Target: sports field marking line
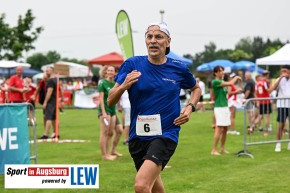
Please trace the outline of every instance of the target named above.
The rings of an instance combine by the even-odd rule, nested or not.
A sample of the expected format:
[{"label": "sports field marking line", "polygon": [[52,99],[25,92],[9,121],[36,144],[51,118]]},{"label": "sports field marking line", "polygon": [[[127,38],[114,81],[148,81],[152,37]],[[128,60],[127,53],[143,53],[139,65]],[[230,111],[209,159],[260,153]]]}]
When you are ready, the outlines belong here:
[{"label": "sports field marking line", "polygon": [[[63,143],[81,143],[90,142],[90,140],[73,139],[65,139],[61,140],[55,139],[37,139],[36,141],[37,143],[48,142]],[[29,143],[32,144],[34,143],[34,140],[30,140]]]}]

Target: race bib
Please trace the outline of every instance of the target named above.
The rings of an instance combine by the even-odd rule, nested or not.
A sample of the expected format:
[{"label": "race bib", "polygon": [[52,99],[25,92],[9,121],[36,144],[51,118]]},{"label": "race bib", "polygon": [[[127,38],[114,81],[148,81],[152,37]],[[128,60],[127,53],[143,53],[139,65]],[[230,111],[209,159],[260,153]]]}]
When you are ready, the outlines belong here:
[{"label": "race bib", "polygon": [[151,136],[162,135],[161,122],[160,114],[156,114],[154,115],[138,115],[136,123],[136,134],[139,136]]}]

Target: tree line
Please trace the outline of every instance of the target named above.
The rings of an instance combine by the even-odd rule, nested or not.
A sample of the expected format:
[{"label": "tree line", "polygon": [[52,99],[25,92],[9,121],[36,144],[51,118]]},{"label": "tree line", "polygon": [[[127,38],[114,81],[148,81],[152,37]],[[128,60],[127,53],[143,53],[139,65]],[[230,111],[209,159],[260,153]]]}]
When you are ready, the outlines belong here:
[{"label": "tree line", "polygon": [[[204,46],[204,51],[197,53],[194,55],[187,54],[183,56],[190,59],[194,61],[193,71],[200,65],[217,59],[226,59],[235,62],[243,60],[250,61],[255,63],[256,59],[268,56],[275,52],[288,42],[283,42],[278,39],[274,40],[267,39],[265,40],[261,37],[257,36],[252,38],[250,37],[246,37],[239,40],[236,44],[234,49],[217,49],[217,46],[212,42]],[[268,66],[272,77],[278,76],[280,68],[280,66]],[[262,68],[266,68],[266,66],[261,65]]]},{"label": "tree line", "polygon": [[[266,39],[265,41],[262,37],[256,36],[258,37],[244,37],[237,42],[234,49],[217,49],[216,43],[211,42],[204,46],[204,50],[194,55],[188,54],[183,56],[190,59],[194,62],[193,70],[201,64],[209,62],[218,59],[227,59],[234,62],[242,60],[246,60],[254,62],[258,58],[267,56],[273,53],[282,47],[287,42],[283,42],[278,39],[274,40]],[[35,18],[32,13],[32,10],[29,9],[24,16],[20,15],[16,26],[11,26],[5,22],[5,14],[0,15],[0,60],[13,60],[18,61],[22,59],[24,54],[31,50],[36,49],[33,45],[45,28],[41,26],[35,27],[33,25]],[[56,51],[50,51],[44,54],[42,53],[36,53],[26,58],[26,62],[32,65],[31,68],[39,70],[43,64],[47,64],[56,62],[62,60],[86,65],[86,61],[73,58],[62,58],[60,54]],[[269,69],[272,76],[276,76],[279,72],[281,66],[270,66]]]},{"label": "tree line", "polygon": [[40,34],[44,31],[44,27],[41,26],[35,27],[33,25],[35,18],[32,13],[32,10],[29,9],[24,16],[18,16],[17,26],[11,26],[5,22],[5,14],[0,15],[0,60],[10,60],[25,62],[29,63],[33,69],[40,70],[43,64],[47,64],[54,63],[61,60],[86,65],[86,61],[82,60],[67,58],[62,58],[60,54],[56,51],[50,51],[46,53],[36,53],[28,57],[23,61],[23,55],[29,51],[35,49],[34,45],[35,41],[39,38]]}]

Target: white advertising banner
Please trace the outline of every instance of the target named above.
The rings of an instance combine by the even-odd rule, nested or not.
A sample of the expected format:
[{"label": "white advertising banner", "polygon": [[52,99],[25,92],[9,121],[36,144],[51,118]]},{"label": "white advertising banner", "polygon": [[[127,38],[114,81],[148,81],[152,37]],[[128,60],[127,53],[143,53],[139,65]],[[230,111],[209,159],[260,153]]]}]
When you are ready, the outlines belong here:
[{"label": "white advertising banner", "polygon": [[99,189],[99,164],[91,165],[54,165],[22,164],[5,164],[5,188],[8,189],[33,188],[51,189],[49,188],[58,189],[58,188],[65,189],[75,188],[82,189]]},{"label": "white advertising banner", "polygon": [[78,90],[80,91],[76,91],[74,97],[74,107],[81,108],[96,108],[98,105],[99,93],[97,92],[89,94],[87,94],[82,90]]}]

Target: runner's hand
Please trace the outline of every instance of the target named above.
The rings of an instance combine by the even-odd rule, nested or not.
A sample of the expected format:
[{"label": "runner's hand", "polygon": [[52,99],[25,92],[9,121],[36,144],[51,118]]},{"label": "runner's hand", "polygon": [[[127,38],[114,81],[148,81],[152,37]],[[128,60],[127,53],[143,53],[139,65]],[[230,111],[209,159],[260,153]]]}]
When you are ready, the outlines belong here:
[{"label": "runner's hand", "polygon": [[137,82],[139,77],[141,76],[141,73],[136,70],[133,70],[131,73],[127,74],[125,81],[123,83],[124,87],[125,85],[126,90],[130,88],[133,84]]},{"label": "runner's hand", "polygon": [[174,122],[175,125],[179,126],[189,121],[190,116],[192,112],[192,108],[191,106],[187,106],[181,110],[180,116],[175,119]]}]

